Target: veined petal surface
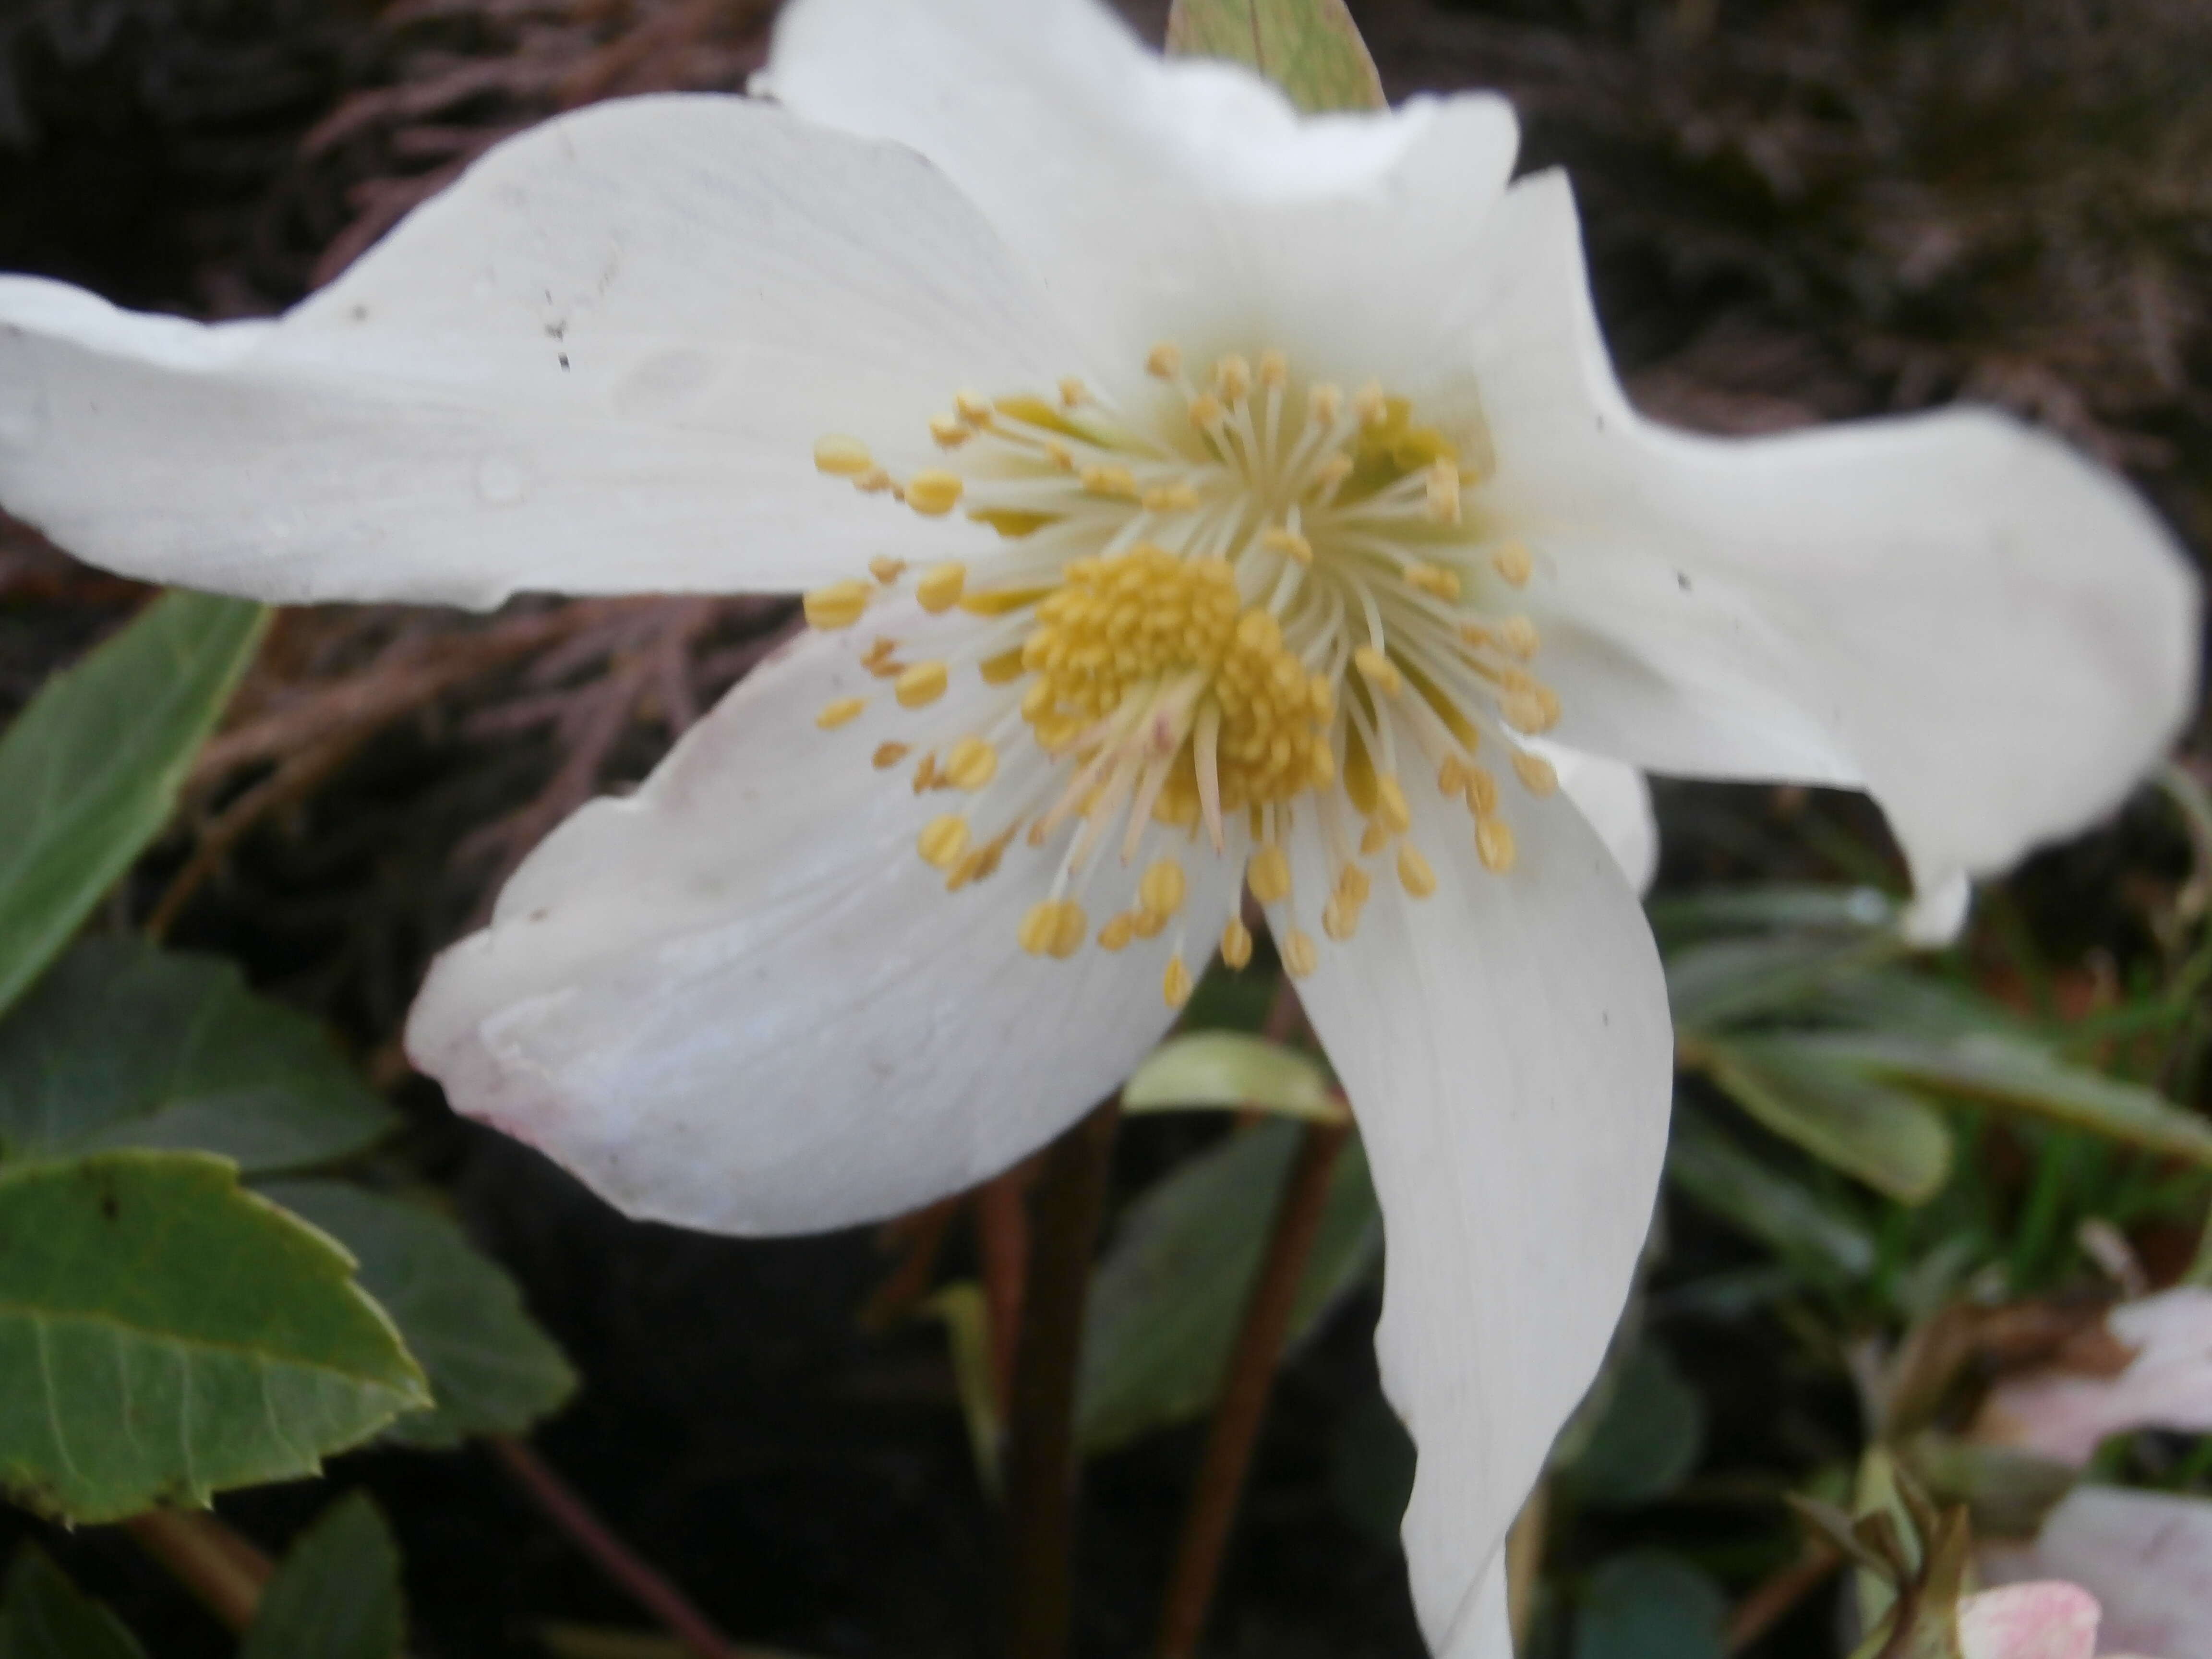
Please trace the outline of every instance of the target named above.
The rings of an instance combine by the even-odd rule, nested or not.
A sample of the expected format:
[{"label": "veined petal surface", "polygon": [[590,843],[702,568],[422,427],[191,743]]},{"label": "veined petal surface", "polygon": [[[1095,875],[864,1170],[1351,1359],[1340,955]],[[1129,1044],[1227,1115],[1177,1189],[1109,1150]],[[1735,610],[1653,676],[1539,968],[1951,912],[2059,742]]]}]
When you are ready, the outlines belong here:
[{"label": "veined petal surface", "polygon": [[2057,441],[1994,412],[1966,410],[1855,423],[1753,441],[1708,440],[1662,429],[1634,414],[1612,376],[1590,306],[1572,199],[1561,175],[1520,181],[1496,215],[1472,283],[1485,298],[1469,347],[1498,459],[1490,510],[1524,537],[1540,560],[1530,605],[1546,621],[1546,667],[1565,708],[1558,738],[1662,773],[1863,785],[1882,803],[1923,887],[2006,866],[2037,843],[2078,830],[2113,807],[2168,743],[2195,695],[2198,585],[2172,538],[2124,483]]},{"label": "veined petal surface", "polygon": [[799,0],[782,14],[761,87],[814,120],[910,145],[945,171],[1042,280],[1103,363],[1135,364],[1155,340],[1171,337],[1199,356],[1281,344],[1314,374],[1423,391],[1444,329],[1467,307],[1466,270],[1511,168],[1518,131],[1509,104],[1492,94],[1415,98],[1395,111],[1302,118],[1277,89],[1240,65],[1159,58],[1097,0]]},{"label": "veined petal surface", "polygon": [[[1541,1468],[1555,1433],[1589,1384],[1619,1317],[1647,1231],[1666,1143],[1673,1046],[1659,959],[1638,903],[1610,850],[1563,797],[1535,803],[1521,817],[1519,861],[1502,876],[1480,866],[1462,815],[1420,791],[1413,830],[1434,858],[1437,890],[1423,900],[1379,883],[1355,937],[1323,951],[1301,995],[1358,1116],[1386,1224],[1385,1300],[1376,1340],[1385,1389],[1419,1448],[1418,1475],[1403,1528],[1415,1604],[1432,1650],[1442,1656],[1481,1653],[1486,1567]],[[1298,884],[1325,890],[1328,870],[1310,837],[1297,857]]]},{"label": "veined petal surface", "polygon": [[[1003,1170],[1118,1085],[1173,1019],[1161,993],[1167,939],[1043,963],[1017,947],[1021,917],[1043,889],[1012,866],[953,895],[915,852],[917,831],[945,805],[869,763],[877,742],[896,732],[896,711],[872,712],[830,732],[814,725],[818,707],[875,689],[847,637],[810,635],[754,672],[682,742],[635,797],[591,805],[541,845],[502,893],[492,925],[441,957],[410,1018],[408,1049],[460,1109],[545,1151],[628,1213],[732,1234],[811,1232],[902,1212]],[[1234,866],[1194,870],[1188,908],[1217,929],[1233,901]],[[947,718],[989,690],[978,684],[947,694]]]},{"label": "veined petal surface", "polygon": [[880,553],[919,555],[993,539],[980,526],[904,518],[816,475],[814,441],[871,420],[887,441],[926,438],[926,420],[963,385],[1024,384],[1077,368],[1036,292],[973,207],[910,150],[811,126],[784,110],[735,97],[623,100],[550,122],[495,149],[331,285],[281,319],[208,326],[123,312],[60,283],[0,276],[0,502],[86,558],[130,574],[278,600],[398,599],[491,605],[518,588],[591,592],[793,587],[844,574]]}]

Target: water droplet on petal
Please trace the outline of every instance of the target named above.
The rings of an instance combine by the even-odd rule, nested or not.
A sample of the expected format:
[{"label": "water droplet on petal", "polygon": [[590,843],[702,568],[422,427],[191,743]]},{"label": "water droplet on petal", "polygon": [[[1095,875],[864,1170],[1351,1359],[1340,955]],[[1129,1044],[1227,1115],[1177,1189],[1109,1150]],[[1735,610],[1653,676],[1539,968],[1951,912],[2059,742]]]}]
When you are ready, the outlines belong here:
[{"label": "water droplet on petal", "polygon": [[493,454],[481,460],[477,471],[477,487],[480,498],[487,504],[496,507],[512,506],[522,501],[527,492],[528,480],[524,467],[512,458]]}]

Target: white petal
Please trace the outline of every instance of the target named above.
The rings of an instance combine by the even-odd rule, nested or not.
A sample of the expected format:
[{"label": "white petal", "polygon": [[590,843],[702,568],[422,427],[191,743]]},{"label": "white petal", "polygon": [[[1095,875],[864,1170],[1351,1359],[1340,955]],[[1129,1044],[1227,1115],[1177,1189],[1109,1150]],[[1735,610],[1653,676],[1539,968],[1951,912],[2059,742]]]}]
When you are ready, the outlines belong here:
[{"label": "white petal", "polygon": [[1991,1392],[1976,1424],[1975,1436],[2079,1467],[2087,1463],[2101,1441],[2111,1435],[2148,1427],[2186,1432],[2212,1432],[2212,1290],[2183,1286],[2122,1304],[2108,1316],[2107,1325],[2118,1340],[2137,1351],[2135,1358],[2118,1376],[2100,1377],[2049,1370],[2002,1383]]},{"label": "white petal", "polygon": [[2212,1654],[2212,1501],[2094,1486],[2077,1486],[2052,1512],[2033,1545],[1983,1545],[1977,1555],[1986,1577],[1999,1583],[2056,1577],[2080,1584],[2103,1606],[2102,1645],[2108,1652],[2193,1659]]},{"label": "white petal", "polygon": [[1563,179],[1551,174],[1516,184],[1493,220],[1490,257],[1472,276],[1486,301],[1473,347],[1499,470],[1489,502],[1542,557],[1530,605],[1548,617],[1540,666],[1563,695],[1560,739],[1665,773],[1863,783],[1884,805],[1923,886],[2006,866],[2038,842],[2073,832],[2111,810],[2166,745],[2193,699],[2198,621],[2197,585],[2172,538],[2124,483],[2052,440],[1989,411],[1957,410],[1752,441],[1724,441],[1668,432],[1637,417],[1614,383],[1591,313],[1571,200]]},{"label": "white petal", "polygon": [[1898,926],[1906,941],[1920,948],[1942,948],[1956,941],[1962,933],[1971,912],[1973,893],[1972,879],[1962,872],[1956,872],[1917,892],[1899,917]]},{"label": "white petal", "polygon": [[[1171,1021],[1161,985],[1174,931],[1110,957],[1093,946],[1065,962],[1024,956],[1016,942],[1021,916],[1048,890],[1051,856],[1015,843],[998,874],[954,896],[915,854],[918,826],[960,803],[951,791],[914,795],[906,772],[871,768],[873,747],[915,722],[885,708],[831,732],[816,730],[814,714],[836,696],[882,693],[841,641],[812,635],[752,675],[684,741],[635,798],[591,805],[540,846],[502,895],[492,925],[440,957],[410,1019],[408,1050],[461,1110],[539,1146],[629,1213],[728,1233],[805,1232],[897,1212],[973,1183],[1020,1158],[1117,1085]],[[1224,860],[1192,866],[1189,922],[1202,959],[1227,914],[1239,872]],[[933,714],[997,708],[1005,698],[965,677]]]},{"label": "white petal", "polygon": [[1042,300],[972,207],[912,153],[811,126],[772,106],[703,95],[610,102],[544,125],[496,149],[329,287],[279,321],[208,326],[118,312],[84,292],[24,278],[0,278],[0,501],[86,558],[136,575],[281,599],[395,598],[491,604],[516,588],[617,592],[795,587],[858,569],[877,551],[923,551],[988,533],[957,520],[927,523],[814,471],[812,443],[827,432],[927,449],[926,418],[964,386],[1034,385],[1068,366]]},{"label": "white petal", "polygon": [[1553,763],[1563,791],[1603,840],[1632,886],[1640,894],[1647,892],[1656,872],[1660,836],[1645,775],[1633,766],[1556,744],[1532,741],[1526,745]]},{"label": "white petal", "polygon": [[1958,1637],[1962,1659],[2094,1659],[2100,1611],[2096,1599],[2079,1586],[2057,1580],[2010,1585],[1963,1598],[1958,1610]]},{"label": "white petal", "polygon": [[1465,269],[1510,172],[1518,137],[1510,106],[1489,94],[1414,99],[1394,112],[1302,118],[1272,86],[1240,67],[1213,62],[1161,60],[1093,0],[800,0],[783,12],[762,84],[809,118],[913,145],[981,205],[1103,356],[1133,364],[1163,335],[1203,351],[1283,347],[1312,372],[1358,383],[1374,374],[1394,384],[1433,368],[1434,344],[1464,307]]},{"label": "white petal", "polygon": [[[1325,945],[1301,995],[1358,1116],[1386,1224],[1386,1291],[1376,1343],[1385,1389],[1419,1449],[1417,1480],[1403,1527],[1416,1607],[1433,1651],[1453,1655],[1468,1640],[1485,1568],[1601,1358],[1625,1300],[1650,1217],[1666,1139],[1672,1071],[1672,1040],[1658,957],[1637,900],[1609,850],[1560,797],[1513,808],[1521,857],[1507,875],[1487,874],[1475,860],[1467,817],[1425,790],[1417,792],[1413,836],[1435,866],[1437,890],[1419,902],[1381,879],[1352,941]],[[1317,848],[1305,846],[1297,863],[1303,893],[1327,890]]]}]

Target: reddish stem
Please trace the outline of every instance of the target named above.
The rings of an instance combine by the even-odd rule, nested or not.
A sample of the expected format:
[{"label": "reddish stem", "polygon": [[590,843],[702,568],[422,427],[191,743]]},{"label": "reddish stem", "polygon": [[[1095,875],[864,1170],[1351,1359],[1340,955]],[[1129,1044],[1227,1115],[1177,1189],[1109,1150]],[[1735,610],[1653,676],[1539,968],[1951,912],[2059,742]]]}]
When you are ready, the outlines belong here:
[{"label": "reddish stem", "polygon": [[1018,1352],[1031,1235],[1024,1197],[1035,1171],[1025,1164],[1005,1172],[976,1189],[975,1212],[982,1285],[988,1316],[993,1399],[1002,1416],[1008,1410]]}]

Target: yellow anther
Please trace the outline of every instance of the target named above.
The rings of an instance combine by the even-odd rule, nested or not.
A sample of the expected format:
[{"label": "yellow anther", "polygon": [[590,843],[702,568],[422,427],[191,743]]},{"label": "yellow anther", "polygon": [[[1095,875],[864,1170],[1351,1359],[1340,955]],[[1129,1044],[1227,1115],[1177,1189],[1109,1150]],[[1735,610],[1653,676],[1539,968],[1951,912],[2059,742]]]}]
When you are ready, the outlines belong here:
[{"label": "yellow anther", "polygon": [[1379,774],[1376,781],[1376,805],[1374,815],[1376,820],[1394,835],[1401,835],[1411,828],[1412,817],[1409,803],[1403,787],[1397,777],[1389,774]]},{"label": "yellow anther", "polygon": [[1233,970],[1241,970],[1249,963],[1254,950],[1254,936],[1240,918],[1231,917],[1224,927],[1220,943],[1220,954],[1224,963]]},{"label": "yellow anther", "polygon": [[918,795],[935,787],[939,781],[936,767],[934,750],[924,754],[913,774],[911,782],[912,792]]},{"label": "yellow anther", "polygon": [[1540,797],[1548,797],[1558,789],[1559,780],[1555,766],[1545,757],[1524,750],[1513,753],[1511,764],[1522,786],[1532,794]]},{"label": "yellow anther", "polygon": [[1166,1005],[1172,1009],[1180,1009],[1188,1001],[1194,988],[1193,976],[1181,955],[1177,953],[1170,956],[1164,974],[1163,990]]},{"label": "yellow anther", "polygon": [[1370,380],[1360,388],[1353,399],[1353,408],[1363,427],[1372,428],[1381,425],[1387,420],[1389,412],[1388,399],[1379,383]]},{"label": "yellow anther", "polygon": [[1141,939],[1149,939],[1155,937],[1164,930],[1170,918],[1161,912],[1141,907],[1131,913],[1135,935]]},{"label": "yellow anther", "polygon": [[1496,811],[1498,797],[1498,787],[1494,775],[1486,768],[1478,764],[1469,764],[1464,769],[1464,785],[1466,799],[1470,811],[1479,818],[1487,817]]},{"label": "yellow anther", "polygon": [[981,675],[987,684],[996,685],[1010,684],[1022,677],[1027,672],[1024,665],[1020,649],[1017,647],[983,660],[979,666]]},{"label": "yellow anther", "polygon": [[1120,465],[1091,465],[1081,468],[1079,477],[1082,487],[1086,492],[1098,495],[1135,501],[1140,497],[1133,472],[1127,467]]},{"label": "yellow anther", "polygon": [[1194,427],[1204,431],[1210,431],[1224,423],[1226,412],[1220,400],[1210,392],[1193,398],[1188,406],[1188,419]]},{"label": "yellow anther", "polygon": [[1486,868],[1494,873],[1504,874],[1513,867],[1516,855],[1516,842],[1510,828],[1501,817],[1486,816],[1477,821],[1475,841],[1479,857]]},{"label": "yellow anther", "polygon": [[945,814],[932,819],[922,829],[918,838],[918,848],[924,862],[941,871],[951,871],[968,850],[971,834],[966,819],[956,814]]},{"label": "yellow anther", "polygon": [[1310,754],[1308,777],[1309,787],[1316,789],[1326,789],[1333,784],[1336,775],[1336,765],[1334,754],[1325,744],[1316,744]]},{"label": "yellow anther", "polygon": [[830,630],[843,629],[858,621],[866,608],[872,591],[868,583],[856,579],[838,581],[805,593],[802,605],[807,622],[817,629]]},{"label": "yellow anther", "polygon": [[1360,905],[1340,893],[1332,896],[1324,904],[1322,914],[1323,932],[1331,939],[1340,943],[1349,939],[1355,934],[1361,915]]},{"label": "yellow anther", "polygon": [[973,429],[955,416],[939,414],[931,417],[928,425],[933,439],[939,447],[948,449],[955,448],[968,441],[973,434]]},{"label": "yellow anther", "polygon": [[1318,965],[1318,948],[1311,937],[1300,929],[1291,928],[1286,932],[1280,942],[1281,956],[1285,967],[1294,977],[1304,977],[1310,975]]},{"label": "yellow anther", "polygon": [[1174,859],[1161,859],[1147,868],[1139,885],[1139,897],[1144,908],[1164,916],[1172,916],[1182,908],[1187,894],[1187,879],[1182,866]]},{"label": "yellow anther", "polygon": [[1354,665],[1369,684],[1383,696],[1396,699],[1402,692],[1404,682],[1401,672],[1382,651],[1370,645],[1358,647],[1353,653]]},{"label": "yellow anther", "polygon": [[1170,380],[1179,374],[1182,363],[1182,355],[1178,347],[1172,343],[1162,342],[1152,348],[1146,357],[1146,367],[1148,373],[1157,378]]},{"label": "yellow anther", "polygon": [[896,583],[907,568],[905,562],[890,556],[878,555],[869,561],[869,569],[879,584],[888,586]]},{"label": "yellow anther", "polygon": [[1271,526],[1264,532],[1261,538],[1263,548],[1289,556],[1303,566],[1313,562],[1314,554],[1310,543],[1301,534],[1285,526]]},{"label": "yellow anther", "polygon": [[975,428],[981,428],[989,422],[994,412],[992,402],[981,394],[972,390],[964,390],[957,393],[954,399],[956,410],[960,419]]},{"label": "yellow anther", "polygon": [[1270,388],[1280,387],[1287,384],[1289,368],[1286,355],[1279,349],[1270,349],[1262,353],[1258,362],[1257,374],[1260,383]]},{"label": "yellow anther", "polygon": [[1459,573],[1446,567],[1424,562],[1409,566],[1405,573],[1407,582],[1418,589],[1445,601],[1456,601],[1462,597],[1462,585]]},{"label": "yellow anther", "polygon": [[834,476],[858,478],[867,475],[874,467],[873,459],[866,445],[857,438],[842,434],[830,434],[818,439],[814,447],[814,460],[818,471]]},{"label": "yellow anther", "polygon": [[1540,647],[1540,635],[1535,623],[1525,616],[1516,616],[1506,620],[1497,631],[1499,642],[1513,655],[1524,660],[1533,659]]},{"label": "yellow anther", "polygon": [[1427,515],[1431,521],[1441,524],[1457,524],[1461,517],[1461,483],[1457,466],[1448,459],[1438,459],[1429,466],[1425,489],[1425,506]]},{"label": "yellow anther", "polygon": [[1314,470],[1316,482],[1324,491],[1341,483],[1354,470],[1355,464],[1350,456],[1339,452],[1330,455]]},{"label": "yellow anther", "polygon": [[1102,948],[1109,952],[1118,952],[1129,944],[1134,934],[1135,918],[1131,913],[1121,913],[1112,917],[1098,933],[1097,942]]},{"label": "yellow anther", "polygon": [[1156,513],[1189,511],[1197,507],[1201,501],[1198,491],[1187,483],[1154,487],[1143,491],[1140,502],[1147,511]]},{"label": "yellow anther", "polygon": [[1546,686],[1532,685],[1506,696],[1501,705],[1502,716],[1507,725],[1525,734],[1538,735],[1555,726],[1559,715],[1559,698]]},{"label": "yellow anther", "polygon": [[982,788],[995,775],[998,766],[998,755],[993,745],[981,737],[970,735],[957,741],[947,753],[944,771],[945,779],[956,787],[970,792]]},{"label": "yellow anther", "polygon": [[1077,471],[1077,464],[1073,452],[1066,444],[1056,439],[1045,441],[1043,448],[1048,459],[1060,471],[1072,474]]},{"label": "yellow anther", "polygon": [[876,769],[887,769],[896,765],[910,752],[908,745],[896,742],[884,742],[872,752],[872,763]]},{"label": "yellow anther", "polygon": [[1500,547],[1492,556],[1492,566],[1500,576],[1511,586],[1518,587],[1527,584],[1533,572],[1533,557],[1528,549],[1519,541],[1510,541]]},{"label": "yellow anther", "polygon": [[1391,832],[1381,823],[1370,820],[1364,829],[1359,844],[1359,851],[1363,856],[1375,856],[1386,848],[1391,839]]},{"label": "yellow anther", "polygon": [[1340,868],[1335,893],[1354,907],[1364,905],[1371,895],[1371,880],[1365,871],[1358,865],[1347,862]]},{"label": "yellow anther", "polygon": [[1310,419],[1324,427],[1333,425],[1341,416],[1344,397],[1341,388],[1333,384],[1319,381],[1310,386],[1308,394],[1308,411]]},{"label": "yellow anther", "polygon": [[1409,842],[1401,844],[1396,862],[1397,872],[1401,888],[1413,898],[1424,898],[1432,894],[1437,888],[1437,877],[1431,866],[1415,847]]},{"label": "yellow anther", "polygon": [[1027,910],[1020,924],[1018,937],[1021,948],[1029,954],[1041,956],[1048,953],[1057,935],[1059,926],[1059,902],[1047,900],[1036,902]]},{"label": "yellow anther", "polygon": [[1061,378],[1058,383],[1058,389],[1061,404],[1065,407],[1073,409],[1086,401],[1088,395],[1086,386],[1079,377],[1071,375]]},{"label": "yellow anther", "polygon": [[853,480],[855,488],[864,493],[878,494],[895,490],[894,482],[888,471],[880,467],[872,467]]},{"label": "yellow anther", "polygon": [[915,587],[916,599],[925,611],[933,614],[943,613],[959,602],[964,590],[966,571],[964,564],[956,560],[933,565],[918,579]]},{"label": "yellow anther", "polygon": [[1252,383],[1252,371],[1249,362],[1240,355],[1232,354],[1218,360],[1214,367],[1214,382],[1221,395],[1233,403],[1249,395]]},{"label": "yellow anther", "polygon": [[948,681],[948,670],[944,661],[932,660],[912,665],[899,674],[894,684],[895,697],[902,706],[909,708],[920,708],[934,702],[945,692]]},{"label": "yellow anther", "polygon": [[905,485],[906,503],[920,514],[934,517],[947,514],[958,502],[963,491],[963,481],[955,473],[932,468],[913,474]]},{"label": "yellow anther", "polygon": [[1439,793],[1448,799],[1455,799],[1462,793],[1467,786],[1467,778],[1463,763],[1456,755],[1446,754],[1439,764],[1437,783]]},{"label": "yellow anther", "polygon": [[823,708],[817,716],[817,725],[820,729],[830,730],[842,726],[858,717],[866,709],[865,699],[855,696],[848,696],[833,701]]},{"label": "yellow anther", "polygon": [[1248,865],[1247,881],[1255,898],[1264,904],[1278,902],[1287,897],[1291,890],[1291,874],[1288,860],[1280,845],[1272,842],[1262,844],[1253,853]]}]

